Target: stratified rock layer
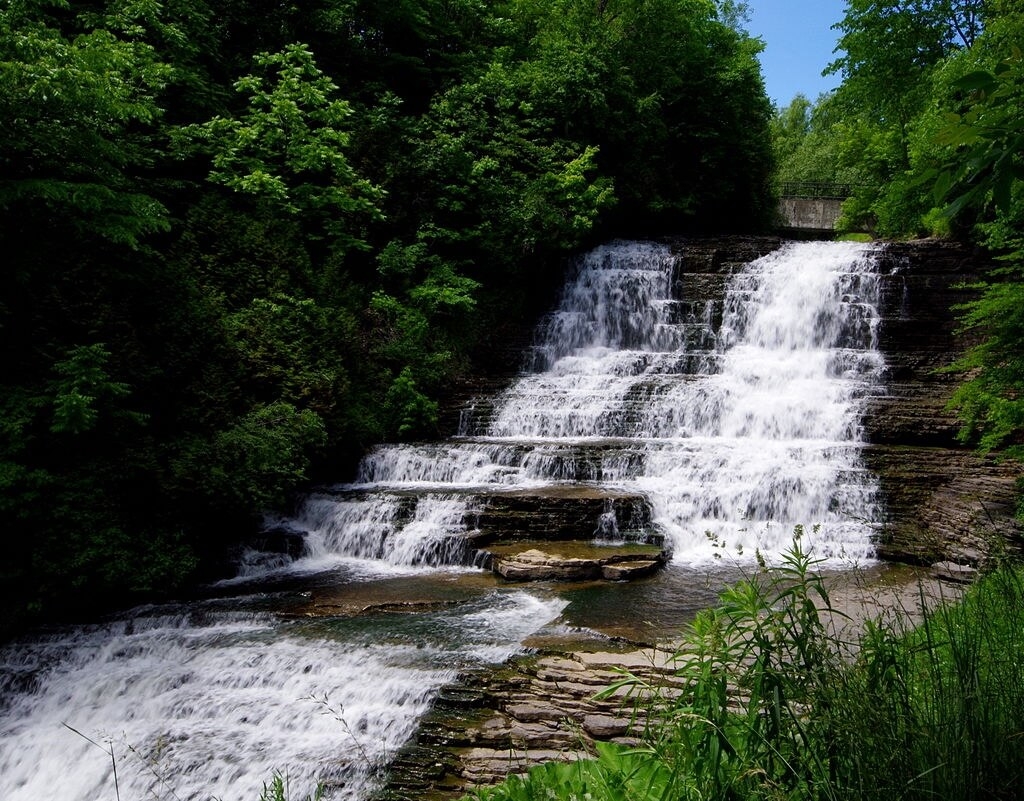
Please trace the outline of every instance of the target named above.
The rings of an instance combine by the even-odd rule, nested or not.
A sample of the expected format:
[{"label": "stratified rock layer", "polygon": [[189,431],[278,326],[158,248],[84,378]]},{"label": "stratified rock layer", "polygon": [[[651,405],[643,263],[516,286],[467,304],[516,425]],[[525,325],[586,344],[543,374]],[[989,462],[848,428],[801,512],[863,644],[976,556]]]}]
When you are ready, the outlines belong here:
[{"label": "stratified rock layer", "polygon": [[404,748],[397,758],[388,792],[390,798],[456,798],[472,786],[492,784],[544,761],[569,761],[590,755],[595,741],[635,744],[646,723],[644,704],[635,704],[624,689],[598,701],[594,695],[622,677],[621,669],[662,687],[673,683],[671,660],[667,654],[651,648],[626,652],[580,652],[516,658],[504,671],[489,671],[466,677],[456,693],[443,694],[421,726],[416,742]]},{"label": "stratified rock layer", "polygon": [[972,248],[940,240],[889,244],[879,261],[883,289],[879,346],[886,358],[886,395],[869,399],[864,420],[866,438],[872,444],[865,452],[866,464],[879,475],[888,515],[879,545],[879,554],[886,558],[917,563],[949,562],[975,565],[995,549],[1020,549],[1023,529],[1013,517],[1020,464],[979,456],[955,438],[959,427],[955,414],[946,408],[960,376],[941,371],[972,343],[957,331],[954,307],[974,296],[966,286],[984,276],[992,263]]}]

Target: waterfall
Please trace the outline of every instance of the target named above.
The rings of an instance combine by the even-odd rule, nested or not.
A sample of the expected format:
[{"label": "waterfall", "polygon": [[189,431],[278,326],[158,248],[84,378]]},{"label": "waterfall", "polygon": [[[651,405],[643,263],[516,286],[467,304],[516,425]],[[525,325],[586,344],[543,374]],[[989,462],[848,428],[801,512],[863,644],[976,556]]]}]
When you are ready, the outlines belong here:
[{"label": "waterfall", "polygon": [[[377,772],[409,737],[439,687],[467,667],[503,661],[533,632],[559,618],[567,601],[481,581],[454,596],[449,574],[468,558],[467,539],[488,500],[504,494],[555,497],[580,489],[605,503],[592,535],[612,538],[648,525],[668,538],[679,566],[724,556],[738,560],[779,555],[797,524],[807,525],[812,551],[821,558],[865,558],[880,514],[876,482],[860,462],[861,401],[879,390],[883,364],[875,346],[877,288],[871,247],[852,244],[793,244],[720,277],[726,290],[688,298],[685,264],[666,245],[614,242],[578,260],[556,309],[541,322],[530,367],[503,395],[465,411],[461,435],[439,443],[379,446],[364,459],[354,482],[313,492],[286,526],[305,543],[302,557],[251,553],[243,561],[239,582],[283,572],[293,584],[260,585],[248,596],[136,609],[116,620],[46,632],[0,647],[0,799],[18,801],[55,797],[75,801],[115,798],[111,757],[116,763],[121,798],[254,801],[275,770],[288,774],[296,798],[325,781],[330,800],[369,798]],[[305,618],[307,597],[324,587],[378,602],[316,617]],[[399,588],[418,583],[414,590],[438,601],[398,615],[389,606]],[[613,498],[642,498],[651,514],[617,520]]]},{"label": "waterfall", "polygon": [[294,523],[307,533],[307,552],[293,569],[322,569],[342,560],[362,559],[393,566],[452,565],[466,557],[460,534],[472,527],[474,508],[493,493],[530,492],[550,486],[590,484],[598,490],[640,492],[649,500],[656,529],[667,536],[677,562],[700,562],[717,556],[773,558],[789,545],[795,525],[807,527],[816,557],[827,559],[868,559],[880,515],[877,484],[860,462],[861,400],[880,389],[883,361],[875,346],[878,286],[872,246],[853,243],[791,243],[726,275],[724,296],[687,298],[679,280],[689,267],[664,244],[621,241],[600,247],[577,260],[557,308],[542,320],[529,358],[531,369],[491,403],[465,411],[460,435],[441,443],[379,446],[363,460],[355,482],[310,496]]},{"label": "waterfall", "polygon": [[516,592],[486,595],[448,610],[406,616],[387,614],[291,621],[265,611],[231,609],[238,601],[137,609],[113,622],[67,629],[0,646],[0,796],[6,801],[37,801],[44,798],[80,801],[115,798],[113,760],[121,799],[256,801],[276,770],[289,778],[292,798],[303,798],[323,782],[329,801],[367,799],[377,786],[377,774],[409,737],[439,688],[464,668],[506,660],[532,631],[557,617],[565,603]]}]

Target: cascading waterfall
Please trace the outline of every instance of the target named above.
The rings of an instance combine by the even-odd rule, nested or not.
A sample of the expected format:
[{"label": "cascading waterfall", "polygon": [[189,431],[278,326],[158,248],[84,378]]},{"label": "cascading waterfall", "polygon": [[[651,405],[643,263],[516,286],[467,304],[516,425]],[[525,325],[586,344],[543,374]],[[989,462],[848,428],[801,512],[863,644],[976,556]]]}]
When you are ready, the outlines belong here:
[{"label": "cascading waterfall", "polygon": [[[330,801],[366,799],[377,785],[376,775],[410,735],[438,689],[462,668],[505,660],[533,630],[557,617],[565,603],[516,592],[488,595],[449,609],[412,616],[381,615],[288,621],[266,611],[238,610],[236,599],[187,607],[143,608],[113,623],[67,629],[0,647],[0,797],[5,801],[139,799],[255,801],[276,771],[288,776],[292,798],[306,797],[322,781]],[[117,765],[117,790],[111,761]]]},{"label": "cascading waterfall", "polygon": [[867,558],[879,516],[876,482],[859,462],[860,399],[879,390],[883,361],[875,346],[877,286],[872,247],[854,243],[791,243],[729,275],[724,297],[695,299],[678,296],[679,261],[666,245],[614,242],[582,257],[566,286],[559,307],[542,322],[531,358],[532,370],[482,411],[466,410],[460,436],[438,444],[381,446],[364,459],[355,483],[311,496],[295,522],[308,533],[305,566],[314,570],[348,558],[370,558],[392,564],[452,564],[464,557],[457,535],[466,528],[475,499],[491,493],[579,483],[643,493],[651,503],[656,525],[668,536],[676,562],[698,562],[722,553],[773,556],[789,545],[795,525],[814,527],[813,546],[818,558]]},{"label": "cascading waterfall", "polygon": [[[671,540],[677,566],[727,553],[738,559],[777,554],[789,544],[793,525],[822,526],[811,539],[818,557],[865,557],[879,516],[875,481],[859,462],[860,399],[879,390],[882,360],[874,348],[876,285],[871,247],[851,244],[792,244],[729,275],[724,298],[679,296],[679,262],[665,245],[616,242],[581,258],[556,310],[543,321],[531,359],[534,368],[494,401],[466,411],[460,436],[441,443],[381,446],[365,458],[354,483],[312,493],[288,527],[305,542],[302,558],[252,553],[243,562],[239,583],[275,573],[330,575],[330,582],[373,583],[381,573],[432,577],[419,566],[452,567],[466,559],[465,533],[482,498],[502,493],[544,492],[582,485],[606,500],[624,492],[648,498],[655,526]],[[296,602],[296,590],[133,610],[120,620],[44,633],[0,648],[0,798],[11,801],[56,797],[71,801],[114,798],[110,748],[117,763],[121,798],[252,801],[275,770],[286,771],[299,798],[325,780],[329,799],[366,799],[379,768],[409,736],[434,693],[462,667],[506,659],[530,633],[560,617],[566,601],[517,590],[489,589],[412,614],[373,613],[306,619],[276,613]],[[607,538],[636,527],[635,521],[617,520],[610,500],[593,533]]]}]

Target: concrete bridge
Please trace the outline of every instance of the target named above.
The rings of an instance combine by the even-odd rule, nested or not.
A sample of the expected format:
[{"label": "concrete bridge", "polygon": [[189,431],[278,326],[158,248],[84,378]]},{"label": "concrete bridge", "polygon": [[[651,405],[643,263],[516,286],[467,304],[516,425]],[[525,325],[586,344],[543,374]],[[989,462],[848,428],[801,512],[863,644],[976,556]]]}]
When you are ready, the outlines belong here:
[{"label": "concrete bridge", "polygon": [[817,182],[784,182],[781,187],[779,204],[778,208],[782,231],[787,234],[807,238],[832,238],[840,214],[843,201],[852,195],[853,187],[849,184]]}]

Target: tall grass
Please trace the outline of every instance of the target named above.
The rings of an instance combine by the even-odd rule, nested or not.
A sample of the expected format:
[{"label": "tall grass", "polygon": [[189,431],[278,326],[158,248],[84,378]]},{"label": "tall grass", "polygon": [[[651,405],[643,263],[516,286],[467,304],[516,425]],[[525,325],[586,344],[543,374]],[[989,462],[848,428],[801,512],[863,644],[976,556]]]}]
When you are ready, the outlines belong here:
[{"label": "tall grass", "polygon": [[594,759],[571,764],[545,765],[494,788],[478,789],[473,797],[490,801],[733,801],[759,799],[956,801],[1024,798],[1024,570],[1004,565],[982,578],[959,602],[939,605],[914,627],[905,615],[882,615],[868,622],[852,643],[843,638],[849,626],[834,626],[835,614],[824,582],[802,545],[800,529],[781,566],[766,569],[727,590],[716,607],[698,615],[676,655],[672,681],[657,687],[629,674],[601,694],[607,698],[624,689],[648,709],[643,717],[650,722],[639,747],[599,745]]}]

